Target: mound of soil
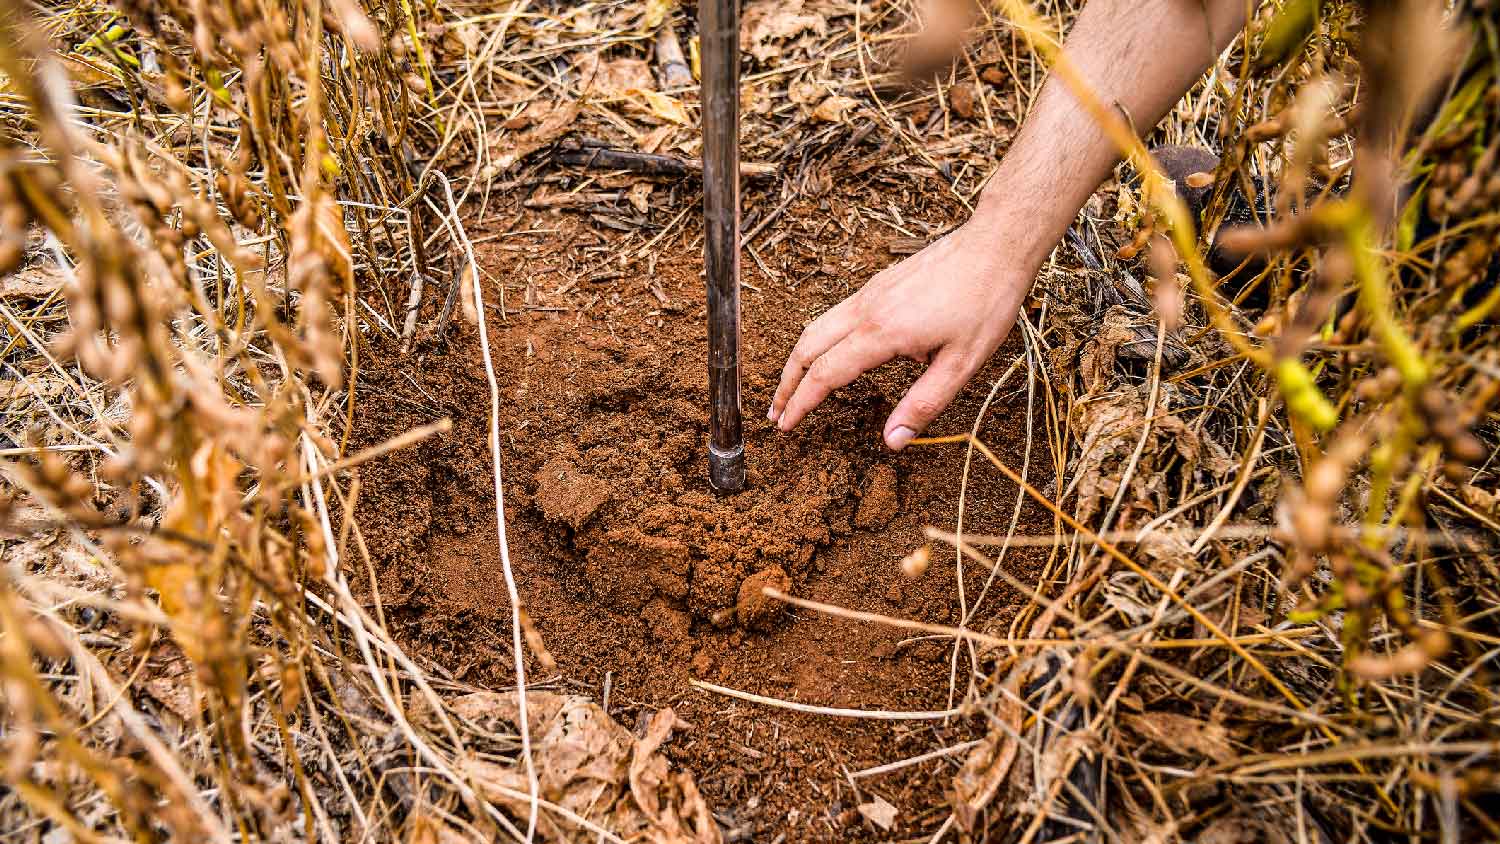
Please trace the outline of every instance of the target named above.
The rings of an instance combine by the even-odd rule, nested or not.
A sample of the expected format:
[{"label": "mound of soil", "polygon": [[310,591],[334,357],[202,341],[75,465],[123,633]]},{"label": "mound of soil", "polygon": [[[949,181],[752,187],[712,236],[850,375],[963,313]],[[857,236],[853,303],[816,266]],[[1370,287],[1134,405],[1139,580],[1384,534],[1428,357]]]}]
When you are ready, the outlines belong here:
[{"label": "mound of soil", "polygon": [[[474,229],[488,282],[489,328],[502,389],[501,427],[511,554],[523,601],[559,668],[549,676],[533,663],[527,675],[552,687],[591,694],[627,726],[670,704],[693,728],[663,748],[672,761],[692,771],[731,840],[858,840],[878,833],[854,809],[876,793],[899,808],[898,827],[880,838],[930,831],[945,817],[943,789],[961,754],[850,782],[846,774],[983,735],[978,719],[898,722],[806,715],[717,696],[690,685],[695,678],[799,703],[877,710],[942,710],[967,689],[972,666],[945,640],[798,610],[763,595],[764,586],[835,605],[944,624],[960,623],[968,604],[971,626],[1004,631],[1021,597],[971,564],[959,578],[952,549],[934,549],[932,568],[920,581],[902,578],[898,562],[922,542],[922,526],[956,524],[963,449],[915,447],[893,456],[879,442],[884,418],[918,371],[910,364],[890,365],[838,392],[794,432],[780,435],[763,416],[781,366],[803,325],[892,260],[883,238],[844,207],[798,201],[771,232],[790,231],[762,255],[779,269],[774,277],[747,261],[742,359],[750,476],[745,492],[720,498],[706,483],[706,341],[699,233],[691,223],[647,254],[618,264],[603,283],[576,282],[598,254],[623,254],[640,236],[601,233],[572,215],[514,213],[508,226]],[[360,376],[361,425],[355,440],[365,445],[445,415],[456,422],[453,434],[365,467],[357,517],[374,560],[375,590],[397,638],[462,684],[493,688],[511,682],[509,612],[496,542],[486,439],[488,400],[475,330],[455,322],[443,341],[427,341],[403,359],[393,337],[372,336]],[[1018,490],[976,463],[967,496],[966,531],[1005,532]],[[1023,463],[1025,389],[999,396],[980,434],[1014,466]],[[992,365],[933,430],[967,431],[998,368]],[[1024,581],[1035,579],[1045,552],[1011,553],[1005,565]],[[1019,532],[1050,533],[1051,522],[1028,503]],[[1030,458],[1033,480],[1045,484],[1045,449],[1040,435]],[[938,203],[912,209],[946,225],[954,210]],[[995,360],[1008,362],[1019,349],[1013,342]],[[827,226],[829,217],[850,217],[850,225]]]}]

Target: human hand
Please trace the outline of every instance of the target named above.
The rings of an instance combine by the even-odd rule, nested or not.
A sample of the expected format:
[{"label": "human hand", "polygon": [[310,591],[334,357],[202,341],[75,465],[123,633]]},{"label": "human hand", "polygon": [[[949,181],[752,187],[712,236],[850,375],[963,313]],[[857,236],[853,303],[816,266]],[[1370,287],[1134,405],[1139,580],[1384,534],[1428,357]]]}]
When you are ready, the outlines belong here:
[{"label": "human hand", "polygon": [[961,227],[898,264],[883,271],[804,329],[785,366],[768,415],[782,432],[792,429],[833,390],[848,384],[864,373],[900,355],[929,364],[885,422],[883,437],[889,449],[900,451],[938,416],[1008,335],[1041,260],[1031,261],[1032,250],[1009,243],[995,215],[981,212]]}]

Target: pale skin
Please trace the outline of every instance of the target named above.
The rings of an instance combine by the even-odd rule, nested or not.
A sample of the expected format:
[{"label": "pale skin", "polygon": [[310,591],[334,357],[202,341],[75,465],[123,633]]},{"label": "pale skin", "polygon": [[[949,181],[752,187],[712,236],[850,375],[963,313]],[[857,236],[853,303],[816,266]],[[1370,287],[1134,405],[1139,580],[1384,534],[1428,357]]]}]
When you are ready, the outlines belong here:
[{"label": "pale skin", "polygon": [[[834,390],[898,356],[929,365],[886,420],[882,436],[887,447],[899,451],[933,422],[1008,336],[1036,274],[1083,204],[1117,164],[1120,153],[1056,74],[1047,79],[1028,117],[966,223],[913,256],[875,275],[860,289],[807,326],[786,362],[768,417],[782,431],[790,431]],[[1244,26],[1247,0],[1091,0],[1080,14],[1064,49],[1101,102],[1115,104],[1142,132],[1157,124]]]}]

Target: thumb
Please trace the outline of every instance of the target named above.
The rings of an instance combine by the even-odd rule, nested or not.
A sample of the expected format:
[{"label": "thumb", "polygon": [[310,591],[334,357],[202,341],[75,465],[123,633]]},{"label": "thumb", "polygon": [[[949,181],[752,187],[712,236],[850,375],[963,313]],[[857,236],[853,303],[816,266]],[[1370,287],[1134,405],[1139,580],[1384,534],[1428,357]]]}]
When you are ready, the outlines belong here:
[{"label": "thumb", "polygon": [[900,451],[919,434],[947,407],[973,374],[973,370],[963,354],[944,349],[936,356],[927,370],[913,385],[888,418],[884,431],[884,441],[892,451]]}]

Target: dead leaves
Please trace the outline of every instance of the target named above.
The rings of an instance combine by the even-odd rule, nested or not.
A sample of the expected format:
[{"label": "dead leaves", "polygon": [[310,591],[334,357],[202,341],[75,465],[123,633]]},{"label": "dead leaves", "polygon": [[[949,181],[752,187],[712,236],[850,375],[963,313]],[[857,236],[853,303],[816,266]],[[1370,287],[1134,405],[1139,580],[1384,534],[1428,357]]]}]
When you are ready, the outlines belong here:
[{"label": "dead leaves", "polygon": [[1163,711],[1153,711],[1139,714],[1124,713],[1119,716],[1120,723],[1143,739],[1175,755],[1206,758],[1217,762],[1232,758],[1234,754],[1228,729],[1221,725],[1184,715]]},{"label": "dead leaves", "polygon": [[743,49],[761,62],[768,62],[781,56],[786,46],[785,42],[807,32],[820,36],[827,34],[828,24],[824,15],[806,9],[803,0],[757,0],[746,6],[742,14],[740,40]]},{"label": "dead leaves", "polygon": [[598,51],[582,54],[575,63],[575,69],[578,74],[581,88],[585,94],[607,97],[625,97],[638,90],[654,89],[655,83],[648,63],[644,60],[627,58],[604,61]]},{"label": "dead leaves", "polygon": [[812,117],[816,120],[832,123],[841,123],[845,121],[850,112],[858,107],[858,101],[850,97],[837,95],[831,95],[823,100],[812,112]]},{"label": "dead leaves", "polygon": [[857,809],[860,814],[883,831],[890,831],[893,827],[899,814],[895,806],[884,799],[876,795],[872,801],[858,805]]},{"label": "dead leaves", "polygon": [[536,125],[526,131],[503,138],[490,140],[493,158],[480,174],[482,178],[489,179],[509,170],[522,159],[561,137],[575,123],[580,111],[579,102],[570,100],[543,107],[544,115]]},{"label": "dead leaves", "polygon": [[[628,840],[676,844],[717,844],[720,832],[690,775],[674,771],[659,750],[675,730],[687,727],[669,708],[655,712],[644,737],[638,740],[585,697],[531,691],[527,699],[533,758],[538,777],[541,798]],[[529,810],[528,785],[524,769],[519,763],[506,765],[470,758],[461,766],[483,795],[517,814]],[[514,724],[519,717],[515,695],[483,692],[457,698],[448,707],[456,715],[478,724],[497,719]],[[544,807],[538,828],[541,840],[563,842],[593,838],[578,823]]]},{"label": "dead leaves", "polygon": [[636,116],[679,125],[688,125],[693,122],[681,100],[657,91],[655,80],[648,63],[642,60],[629,58],[604,61],[598,52],[584,54],[576,63],[580,84],[586,95],[607,100],[618,100]]},{"label": "dead leaves", "polygon": [[642,21],[642,29],[649,31],[653,31],[660,27],[677,7],[677,0],[645,0],[645,8]]},{"label": "dead leaves", "polygon": [[973,85],[969,83],[961,83],[953,86],[949,89],[948,96],[950,108],[959,118],[970,119],[974,118],[979,109],[977,96]]},{"label": "dead leaves", "polygon": [[40,265],[18,271],[14,273],[0,278],[0,301],[7,301],[15,299],[43,299],[62,288],[66,277],[53,265]]},{"label": "dead leaves", "polygon": [[[1236,813],[1216,819],[1201,831],[1196,838],[1198,844],[1291,844],[1298,841],[1325,841],[1324,835],[1316,835],[1310,838],[1305,835],[1298,835],[1296,821],[1281,816],[1284,808],[1271,817],[1256,817],[1246,813]],[[1312,828],[1316,833],[1320,828],[1313,823]]]},{"label": "dead leaves", "polygon": [[[1165,473],[1174,458],[1180,458],[1186,469],[1204,468],[1212,477],[1224,477],[1234,469],[1234,462],[1220,445],[1159,405],[1150,424],[1145,446],[1137,452],[1143,425],[1147,424],[1144,399],[1131,391],[1080,402],[1069,421],[1083,445],[1072,473],[1077,494],[1076,517],[1086,523],[1117,497],[1122,481],[1129,485],[1121,506],[1139,515],[1154,515],[1161,512],[1171,492],[1167,487]],[[1122,516],[1118,524],[1131,525],[1137,520]]]},{"label": "dead leaves", "polygon": [[[1122,347],[1135,338],[1124,310],[1115,306],[1108,311],[1098,332],[1072,351],[1062,350],[1052,365],[1065,369],[1076,353],[1078,370],[1087,394],[1075,401],[1068,423],[1081,444],[1080,454],[1072,468],[1070,489],[1077,491],[1076,517],[1086,523],[1108,503],[1114,501],[1123,481],[1130,485],[1121,505],[1140,514],[1159,514],[1170,494],[1164,474],[1178,457],[1185,470],[1203,469],[1213,478],[1226,477],[1236,466],[1227,451],[1210,436],[1171,412],[1175,394],[1171,384],[1161,385],[1157,403],[1148,421],[1146,412],[1149,386],[1105,392],[1116,381],[1115,368]],[[1149,426],[1144,447],[1139,448],[1144,426]],[[1120,526],[1133,523],[1126,513],[1119,521]]]}]

